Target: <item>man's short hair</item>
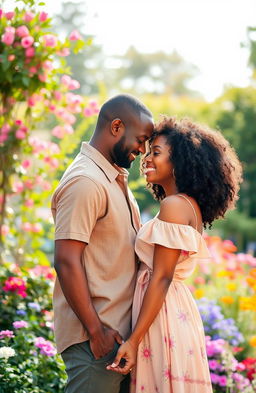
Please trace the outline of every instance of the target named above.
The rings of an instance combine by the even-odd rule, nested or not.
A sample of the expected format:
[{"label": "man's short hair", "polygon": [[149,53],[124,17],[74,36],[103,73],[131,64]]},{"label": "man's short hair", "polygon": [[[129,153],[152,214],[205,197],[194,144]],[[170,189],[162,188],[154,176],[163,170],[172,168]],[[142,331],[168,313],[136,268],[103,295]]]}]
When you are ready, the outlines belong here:
[{"label": "man's short hair", "polygon": [[139,116],[143,113],[148,116],[152,118],[152,115],[148,108],[140,101],[132,95],[126,94],[120,94],[111,98],[103,104],[99,113],[98,119],[98,123],[102,126],[107,122],[114,120],[115,118],[119,118],[123,119],[124,117],[128,119],[132,114]]}]

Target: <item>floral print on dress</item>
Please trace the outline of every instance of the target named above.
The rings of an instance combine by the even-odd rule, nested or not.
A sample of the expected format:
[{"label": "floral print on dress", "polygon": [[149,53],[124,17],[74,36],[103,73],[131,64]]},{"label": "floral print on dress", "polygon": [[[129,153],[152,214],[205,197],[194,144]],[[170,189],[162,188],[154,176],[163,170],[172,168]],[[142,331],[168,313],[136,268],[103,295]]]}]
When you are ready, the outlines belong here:
[{"label": "floral print on dress", "polygon": [[193,228],[188,226],[164,222],[155,218],[142,226],[138,233],[135,248],[141,263],[138,277],[142,277],[137,282],[135,290],[133,306],[133,326],[135,326],[149,281],[147,270],[153,268],[154,244],[160,244],[168,248],[175,248],[183,250],[180,257],[173,275],[173,280],[169,288],[163,305],[158,314],[139,346],[137,362],[131,375],[137,379],[136,385],[132,382],[129,393],[212,393],[210,374],[205,352],[205,337],[201,318],[191,292],[184,282],[192,273],[196,265],[198,258],[208,257],[208,252],[202,236]]},{"label": "floral print on dress", "polygon": [[151,358],[152,355],[151,350],[149,347],[145,346],[143,348],[142,346],[141,352],[142,358],[146,360],[149,360],[147,359]]},{"label": "floral print on dress", "polygon": [[177,317],[179,320],[185,323],[189,321],[189,315],[188,311],[180,310],[178,310]]}]

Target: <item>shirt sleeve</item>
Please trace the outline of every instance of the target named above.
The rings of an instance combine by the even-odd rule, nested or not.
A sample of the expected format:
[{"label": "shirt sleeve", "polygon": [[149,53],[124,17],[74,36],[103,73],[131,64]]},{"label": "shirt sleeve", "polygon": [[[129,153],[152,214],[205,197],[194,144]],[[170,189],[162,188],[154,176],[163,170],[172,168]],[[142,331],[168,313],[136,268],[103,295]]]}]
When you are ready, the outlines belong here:
[{"label": "shirt sleeve", "polygon": [[90,178],[82,176],[79,176],[66,183],[59,191],[55,197],[56,218],[55,219],[55,240],[64,239],[70,239],[77,240],[89,243],[91,234],[98,219],[106,214],[106,196],[103,187]]}]

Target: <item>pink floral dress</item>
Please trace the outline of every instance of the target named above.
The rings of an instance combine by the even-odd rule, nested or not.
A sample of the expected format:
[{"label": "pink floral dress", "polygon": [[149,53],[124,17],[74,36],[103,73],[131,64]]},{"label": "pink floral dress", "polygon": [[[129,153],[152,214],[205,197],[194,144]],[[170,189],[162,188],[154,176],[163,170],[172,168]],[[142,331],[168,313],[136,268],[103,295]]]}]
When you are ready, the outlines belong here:
[{"label": "pink floral dress", "polygon": [[212,389],[205,346],[205,339],[202,321],[196,304],[188,287],[184,284],[184,280],[191,275],[199,258],[209,258],[209,253],[204,240],[200,233],[191,226],[165,222],[156,217],[143,225],[138,233],[135,247],[137,255],[142,262],[139,270],[133,305],[133,328],[137,320],[145,292],[147,288],[152,270],[153,263],[154,245],[158,244],[170,248],[183,250],[176,266],[172,282],[163,305],[161,309],[138,348],[137,364],[132,373],[131,393],[212,393]]}]

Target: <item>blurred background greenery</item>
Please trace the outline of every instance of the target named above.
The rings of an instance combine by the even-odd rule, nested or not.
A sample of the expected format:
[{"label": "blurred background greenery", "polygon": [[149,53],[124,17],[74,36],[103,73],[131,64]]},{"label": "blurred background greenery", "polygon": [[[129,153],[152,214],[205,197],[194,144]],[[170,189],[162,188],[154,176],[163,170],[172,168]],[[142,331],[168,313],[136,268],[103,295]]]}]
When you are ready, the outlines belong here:
[{"label": "blurred background greenery", "polygon": [[[250,85],[246,87],[226,87],[221,95],[210,102],[206,101],[200,92],[190,88],[190,82],[200,71],[197,66],[186,61],[175,49],[169,53],[162,50],[146,53],[131,45],[122,55],[106,55],[103,47],[98,44],[94,44],[94,37],[82,32],[86,31],[87,19],[85,2],[64,1],[54,17],[54,26],[59,34],[67,33],[77,28],[86,40],[92,40],[91,46],[77,55],[69,55],[68,62],[74,76],[81,84],[81,93],[98,97],[101,103],[108,97],[118,92],[128,92],[141,98],[154,114],[156,122],[159,118],[159,114],[167,114],[180,116],[189,116],[195,120],[209,125],[214,128],[220,129],[236,150],[244,168],[244,177],[237,209],[229,213],[226,218],[215,223],[210,234],[218,234],[225,238],[229,238],[236,242],[239,249],[255,254],[256,250],[256,103],[256,42],[255,38],[256,26],[247,26],[247,39],[241,43],[241,53],[246,48],[249,54],[248,61],[248,66],[251,76]],[[138,201],[144,220],[153,215],[157,210],[157,205],[149,193],[145,189],[145,181],[139,176],[139,162],[137,159],[130,171],[130,185]],[[93,130],[94,123],[84,130],[81,139],[88,140]],[[72,157],[79,149],[79,143],[77,149],[72,152]],[[226,59],[220,59],[223,63]]]}]

